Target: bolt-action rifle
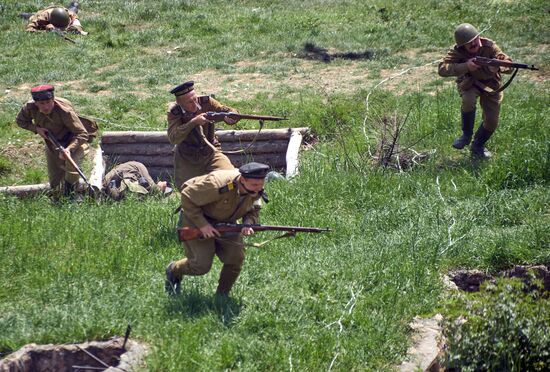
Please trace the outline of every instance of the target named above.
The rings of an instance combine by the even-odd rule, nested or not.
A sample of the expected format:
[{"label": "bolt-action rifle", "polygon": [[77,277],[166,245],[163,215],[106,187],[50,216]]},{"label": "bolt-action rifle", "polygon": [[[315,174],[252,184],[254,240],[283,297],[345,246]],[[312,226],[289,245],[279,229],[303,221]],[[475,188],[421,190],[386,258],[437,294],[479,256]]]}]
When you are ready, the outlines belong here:
[{"label": "bolt-action rifle", "polygon": [[69,162],[74,168],[87,185],[92,195],[95,194],[95,188],[91,185],[86,177],[80,168],[76,163],[72,157],[64,152],[65,151],[65,147],[61,145],[57,139],[49,132],[51,131],[46,131],[47,139],[51,142],[54,147],[56,151],[63,153],[66,158]]},{"label": "bolt-action rifle", "polygon": [[522,69],[535,70],[540,70],[536,67],[534,65],[530,65],[521,63],[515,63],[507,61],[502,60],[483,57],[475,57],[473,62],[481,66],[494,66],[510,68]]},{"label": "bolt-action rifle", "polygon": [[48,31],[54,33],[65,40],[74,44],[76,44],[76,41],[66,36],[64,32],[58,29],[52,29]]},{"label": "bolt-action rifle", "polygon": [[[331,230],[327,228],[297,227],[299,226],[278,226],[255,224],[243,224],[221,223],[217,223],[212,226],[221,233],[228,232],[239,232],[244,228],[248,227],[253,229],[255,231],[284,231],[293,234],[298,232],[315,233],[327,232]],[[202,234],[199,228],[184,227],[178,229],[179,241],[186,241],[198,239],[202,237]]]},{"label": "bolt-action rifle", "polygon": [[206,118],[211,121],[218,122],[223,121],[226,117],[237,120],[246,119],[250,120],[267,121],[274,121],[289,120],[285,117],[265,116],[255,115],[243,114],[231,112],[206,112]]}]

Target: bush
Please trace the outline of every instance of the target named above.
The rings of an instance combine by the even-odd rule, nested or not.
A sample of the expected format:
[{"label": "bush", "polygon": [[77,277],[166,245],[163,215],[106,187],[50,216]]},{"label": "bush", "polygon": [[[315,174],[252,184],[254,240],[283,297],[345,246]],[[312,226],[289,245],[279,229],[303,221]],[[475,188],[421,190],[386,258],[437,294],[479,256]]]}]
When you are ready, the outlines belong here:
[{"label": "bush", "polygon": [[465,316],[467,320],[462,326],[452,319],[447,321],[444,328],[444,334],[447,340],[448,354],[446,361],[446,368],[467,371],[487,370],[492,371],[541,371],[550,369],[550,299],[543,292],[542,283],[528,289],[522,282],[516,279],[508,279],[496,284],[489,284],[480,301],[475,301],[467,306],[468,312]]}]

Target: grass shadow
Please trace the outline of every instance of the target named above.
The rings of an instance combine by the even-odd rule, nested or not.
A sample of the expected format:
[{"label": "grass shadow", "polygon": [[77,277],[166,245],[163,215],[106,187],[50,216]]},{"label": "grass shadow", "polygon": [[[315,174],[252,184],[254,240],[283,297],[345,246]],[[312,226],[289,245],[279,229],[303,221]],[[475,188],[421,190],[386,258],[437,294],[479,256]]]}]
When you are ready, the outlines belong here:
[{"label": "grass shadow", "polygon": [[239,316],[242,306],[241,302],[227,296],[207,296],[193,289],[178,295],[171,296],[166,306],[166,311],[169,316],[183,316],[187,318],[199,318],[211,314],[215,314],[218,319],[227,327],[231,326],[235,318]]}]

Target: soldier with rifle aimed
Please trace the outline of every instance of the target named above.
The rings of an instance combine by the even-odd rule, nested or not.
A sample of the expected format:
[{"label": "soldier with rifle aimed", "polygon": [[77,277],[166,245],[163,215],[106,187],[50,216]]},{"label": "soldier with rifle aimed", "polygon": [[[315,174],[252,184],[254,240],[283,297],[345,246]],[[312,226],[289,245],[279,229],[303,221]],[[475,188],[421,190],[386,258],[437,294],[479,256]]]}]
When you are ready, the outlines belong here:
[{"label": "soldier with rifle aimed", "polygon": [[[253,162],[243,165],[238,169],[214,171],[206,175],[196,177],[183,183],[181,194],[181,203],[183,214],[183,228],[178,231],[185,247],[186,258],[170,263],[166,269],[166,280],[165,289],[170,294],[180,293],[182,277],[187,276],[204,275],[210,271],[215,254],[223,264],[216,293],[223,296],[227,296],[240,274],[244,260],[244,251],[243,236],[250,236],[257,230],[268,230],[266,226],[258,225],[260,205],[255,202],[263,197],[265,178],[270,169],[268,165]],[[289,227],[287,231],[282,227],[278,230],[294,232],[306,231],[296,227]],[[235,224],[242,218],[243,224]],[[229,230],[234,233],[222,233]]]},{"label": "soldier with rifle aimed", "polygon": [[78,115],[75,111],[71,102],[65,99],[54,96],[54,87],[50,85],[39,85],[31,89],[32,100],[28,101],[21,109],[16,118],[17,125],[22,128],[38,134],[45,139],[45,149],[47,161],[49,183],[56,199],[56,191],[64,190],[66,196],[74,197],[80,176],[87,182],[86,178],[80,169],[79,164],[90,149],[88,143],[95,135],[97,131],[97,125],[89,119]]},{"label": "soldier with rifle aimed", "polygon": [[[470,149],[473,157],[478,158],[489,158],[492,154],[484,147],[495,131],[499,123],[500,108],[503,98],[503,90],[509,85],[519,69],[537,70],[536,67],[513,62],[497,45],[494,41],[480,36],[480,32],[471,24],[463,23],[456,28],[454,35],[456,44],[450,50],[439,65],[438,72],[441,77],[455,76],[458,90],[462,100],[461,109],[462,135],[454,141],[453,148],[462,149],[472,142]],[[477,131],[473,134],[478,97],[482,111],[482,121]],[[501,73],[508,74],[512,73],[512,69],[516,69],[507,83],[502,84]]]},{"label": "soldier with rifle aimed", "polygon": [[235,109],[222,104],[212,97],[208,96],[197,96],[193,81],[188,81],[173,88],[170,93],[175,95],[176,101],[169,105],[167,114],[168,128],[168,137],[171,143],[176,145],[174,160],[175,184],[179,189],[184,182],[194,177],[204,175],[215,170],[234,169],[233,165],[227,156],[221,152],[221,147],[215,133],[215,122],[224,122],[230,126],[242,119],[265,120],[285,120],[285,118],[239,114]]}]

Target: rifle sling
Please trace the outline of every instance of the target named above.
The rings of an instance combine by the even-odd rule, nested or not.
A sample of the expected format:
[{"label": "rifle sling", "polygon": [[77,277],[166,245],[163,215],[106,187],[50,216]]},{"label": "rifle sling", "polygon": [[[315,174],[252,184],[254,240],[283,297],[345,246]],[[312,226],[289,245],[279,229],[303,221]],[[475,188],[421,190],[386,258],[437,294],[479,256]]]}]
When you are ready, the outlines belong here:
[{"label": "rifle sling", "polygon": [[296,232],[295,231],[291,231],[283,234],[270,239],[264,241],[259,243],[255,243],[245,244],[247,246],[256,247],[254,248],[259,248],[265,245],[274,240],[279,239],[290,237],[294,237],[296,234]]},{"label": "rifle sling", "polygon": [[479,81],[474,81],[474,85],[480,90],[491,95],[495,95],[501,92],[507,88],[512,82],[520,69],[516,68],[515,69],[511,76],[506,83],[496,90],[493,89],[484,84]]}]

